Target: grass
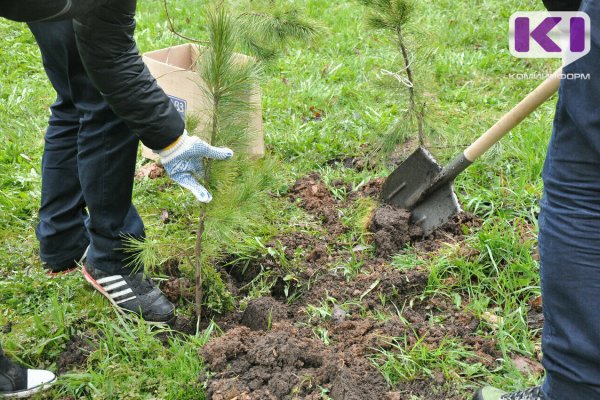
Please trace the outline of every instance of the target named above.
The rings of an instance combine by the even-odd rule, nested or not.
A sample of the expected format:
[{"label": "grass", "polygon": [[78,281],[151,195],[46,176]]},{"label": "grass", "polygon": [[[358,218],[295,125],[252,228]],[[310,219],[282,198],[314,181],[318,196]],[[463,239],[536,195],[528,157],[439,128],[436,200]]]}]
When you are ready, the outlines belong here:
[{"label": "grass", "polygon": [[[40,166],[47,109],[55,96],[45,76],[35,42],[25,26],[0,20],[0,125],[3,136],[0,146],[0,327],[12,322],[12,331],[0,336],[7,353],[30,366],[55,368],[58,357],[74,334],[98,333],[103,339],[81,370],[63,377],[51,398],[197,399],[204,389],[196,384],[203,365],[196,352],[206,341],[210,332],[161,344],[156,333],[137,321],[123,321],[75,275],[49,280],[41,271],[34,229],[40,196]],[[330,184],[339,178],[356,189],[370,179],[389,175],[384,153],[378,150],[392,126],[395,139],[415,138],[416,131],[398,120],[407,106],[407,100],[378,82],[381,69],[393,69],[400,59],[389,38],[367,29],[363,23],[364,9],[353,0],[297,0],[292,2],[325,27],[325,33],[312,44],[289,43],[282,56],[266,66],[262,89],[266,139],[273,158],[279,160],[282,184],[271,191],[282,194],[295,179],[310,171],[318,171],[340,201],[349,195]],[[540,333],[529,331],[525,322],[528,300],[539,294],[538,267],[534,254],[538,204],[542,191],[541,172],[552,120],[553,105],[550,101],[457,179],[456,188],[464,208],[486,221],[460,245],[473,251],[449,246],[430,258],[411,250],[393,258],[392,266],[400,268],[429,268],[432,272],[427,293],[449,297],[459,306],[478,316],[491,311],[503,320],[496,332],[482,323],[479,335],[495,336],[503,353],[534,356]],[[474,7],[470,2],[442,1],[418,3],[410,39],[419,59],[416,77],[426,95],[426,139],[438,160],[447,162],[536,86],[537,82],[509,79],[509,73],[554,70],[555,62],[516,60],[508,54],[507,35],[508,17],[516,10],[539,10],[538,1],[486,0]],[[448,380],[466,393],[485,381],[510,389],[534,383],[538,378],[521,374],[507,360],[497,371],[463,363],[466,351],[461,343],[449,341],[436,349],[407,345],[400,339],[377,360],[383,374],[393,384],[442,371]],[[192,197],[164,179],[136,183],[134,200],[145,222],[150,240],[190,247],[194,240],[192,231],[198,212]],[[263,226],[223,245],[224,251],[247,259],[266,252],[265,244],[279,233],[301,230],[318,236],[311,219],[294,205],[273,197]],[[160,0],[139,3],[137,38],[142,52],[183,43],[169,32]],[[206,1],[170,0],[170,12],[182,34],[203,39],[199,11]],[[344,237],[349,246],[369,246],[364,236],[364,219],[373,205],[366,201],[344,211],[342,222],[352,230]],[[376,170],[355,171],[334,161],[353,156],[366,156],[378,162]],[[253,282],[250,298],[266,293],[272,281],[266,275]],[[349,280],[360,273],[360,259],[343,266]],[[328,303],[312,308],[316,318],[328,310]],[[168,209],[172,223],[164,224],[161,220],[162,209]],[[323,340],[328,340],[327,330],[314,331]],[[275,249],[274,257],[284,258],[283,249]],[[232,0],[233,4],[244,5],[244,0]]]}]

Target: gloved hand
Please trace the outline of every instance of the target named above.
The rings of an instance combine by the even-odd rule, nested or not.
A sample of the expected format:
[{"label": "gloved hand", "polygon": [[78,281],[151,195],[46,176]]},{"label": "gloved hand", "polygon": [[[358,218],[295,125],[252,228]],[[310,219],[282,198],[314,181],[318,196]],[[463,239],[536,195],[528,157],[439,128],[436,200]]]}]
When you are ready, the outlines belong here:
[{"label": "gloved hand", "polygon": [[212,146],[199,138],[194,136],[189,136],[185,130],[184,133],[175,144],[157,152],[168,175],[176,182],[183,187],[191,191],[200,202],[209,203],[212,199],[211,194],[207,191],[205,187],[198,182],[198,178],[203,179],[205,175],[203,159],[205,158],[221,160],[230,159],[233,155],[233,150],[226,148],[221,148]]}]

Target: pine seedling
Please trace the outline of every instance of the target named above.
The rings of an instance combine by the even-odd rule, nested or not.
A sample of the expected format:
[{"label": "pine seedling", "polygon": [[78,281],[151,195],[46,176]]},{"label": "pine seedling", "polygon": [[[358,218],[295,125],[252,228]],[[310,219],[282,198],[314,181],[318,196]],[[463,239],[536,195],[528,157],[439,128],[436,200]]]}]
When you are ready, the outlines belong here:
[{"label": "pine seedling", "polygon": [[416,120],[420,145],[425,145],[424,122],[424,104],[419,102],[415,88],[414,69],[407,43],[406,36],[407,27],[414,11],[414,5],[412,0],[358,0],[363,4],[369,8],[367,19],[367,25],[371,28],[377,30],[382,30],[388,32],[400,52],[404,64],[403,70],[397,73],[385,70],[381,70],[383,74],[395,79],[401,85],[407,88],[409,95],[409,107],[407,114],[410,118]]},{"label": "pine seedling", "polygon": [[[193,246],[184,239],[178,243],[162,238],[147,238],[145,242],[131,240],[127,248],[132,254],[131,264],[151,268],[160,261],[174,257],[186,259],[193,268],[195,277],[195,313],[201,319],[201,304],[213,311],[221,313],[233,308],[234,301],[215,266],[226,255],[227,250],[243,242],[245,236],[257,232],[262,225],[272,203],[270,193],[279,183],[277,163],[268,156],[261,160],[254,160],[247,155],[251,141],[256,135],[250,123],[258,105],[254,103],[262,71],[260,61],[273,59],[290,39],[307,40],[313,38],[320,28],[306,20],[295,9],[260,0],[252,2],[252,8],[238,13],[229,12],[224,2],[218,1],[215,6],[206,9],[204,23],[208,38],[197,61],[198,72],[204,83],[202,87],[208,105],[200,118],[187,119],[188,132],[204,131],[203,138],[213,145],[228,147],[236,153],[232,159],[221,162],[205,161],[205,176],[202,183],[213,195],[213,202],[200,206],[196,240]],[[238,53],[249,53],[253,58]]]},{"label": "pine seedling", "polygon": [[210,120],[208,128],[212,145],[230,147],[236,154],[233,160],[226,162],[205,161],[205,184],[214,194],[213,202],[201,207],[194,254],[195,260],[196,314],[200,317],[203,294],[202,276],[212,266],[219,255],[220,243],[239,241],[239,234],[261,223],[269,201],[269,189],[275,185],[274,163],[270,160],[253,161],[246,155],[251,139],[254,135],[250,122],[257,106],[251,100],[258,89],[260,66],[257,59],[240,55],[234,51],[246,49],[260,58],[273,57],[285,42],[294,38],[308,39],[317,34],[318,29],[300,17],[299,13],[291,9],[281,10],[275,6],[275,14],[264,12],[249,12],[235,16],[229,13],[222,3],[207,12],[206,23],[210,43],[204,53],[200,75],[206,84],[205,92],[210,104]]}]

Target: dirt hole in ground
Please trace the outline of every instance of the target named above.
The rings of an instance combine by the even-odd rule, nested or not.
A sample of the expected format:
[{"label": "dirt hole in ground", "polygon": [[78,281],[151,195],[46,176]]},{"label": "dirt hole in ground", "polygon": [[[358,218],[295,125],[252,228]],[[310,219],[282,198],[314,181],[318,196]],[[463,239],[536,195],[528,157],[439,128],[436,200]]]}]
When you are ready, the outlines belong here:
[{"label": "dirt hole in ground", "polygon": [[58,375],[81,369],[85,369],[89,355],[97,349],[99,338],[95,335],[83,333],[75,335],[67,342],[64,350],[60,355],[56,363]]}]

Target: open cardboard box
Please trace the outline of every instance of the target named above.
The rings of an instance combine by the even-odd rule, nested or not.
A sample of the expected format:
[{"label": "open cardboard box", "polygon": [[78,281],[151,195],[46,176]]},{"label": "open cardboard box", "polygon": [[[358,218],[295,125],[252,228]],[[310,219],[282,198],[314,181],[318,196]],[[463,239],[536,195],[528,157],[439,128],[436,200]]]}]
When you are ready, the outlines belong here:
[{"label": "open cardboard box", "polygon": [[[143,60],[160,86],[171,99],[184,120],[190,117],[197,121],[197,127],[193,133],[209,141],[210,114],[208,111],[210,104],[202,87],[206,85],[198,74],[198,67],[202,61],[202,51],[206,48],[193,44],[185,44],[142,54]],[[265,155],[261,99],[260,90],[258,86],[249,100],[255,110],[252,115],[250,122],[250,131],[255,136],[251,142],[248,151],[253,158],[261,158]],[[147,147],[142,146],[142,156],[157,161],[159,157]],[[244,58],[249,57],[241,54],[238,56]]]}]

